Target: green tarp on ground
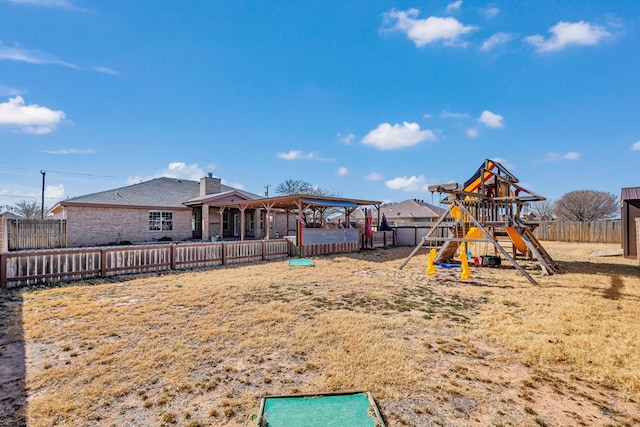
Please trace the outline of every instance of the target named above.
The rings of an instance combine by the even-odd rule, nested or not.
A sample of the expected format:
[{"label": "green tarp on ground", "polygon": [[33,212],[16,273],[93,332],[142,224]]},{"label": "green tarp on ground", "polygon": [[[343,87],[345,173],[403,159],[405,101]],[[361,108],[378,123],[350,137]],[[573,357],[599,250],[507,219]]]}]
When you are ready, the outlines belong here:
[{"label": "green tarp on ground", "polygon": [[292,266],[313,266],[313,263],[311,259],[292,259],[290,260],[289,261],[289,265]]},{"label": "green tarp on ground", "polygon": [[372,407],[372,402],[366,393],[354,393],[348,394],[310,396],[270,397],[264,398],[261,420],[266,420],[268,427],[381,427],[385,425],[380,418],[377,408]]}]

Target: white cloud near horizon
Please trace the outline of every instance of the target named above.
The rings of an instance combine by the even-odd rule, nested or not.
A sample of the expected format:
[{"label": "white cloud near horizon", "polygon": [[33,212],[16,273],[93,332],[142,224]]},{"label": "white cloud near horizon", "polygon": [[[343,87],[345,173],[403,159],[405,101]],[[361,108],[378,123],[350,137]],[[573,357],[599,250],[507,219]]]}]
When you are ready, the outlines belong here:
[{"label": "white cloud near horizon", "polygon": [[205,172],[201,169],[197,163],[189,164],[185,162],[171,162],[166,168],[149,177],[135,176],[127,178],[127,185],[135,184],[155,178],[164,177],[189,180],[198,181],[205,176]]},{"label": "white cloud near horizon", "polygon": [[65,196],[65,191],[64,184],[60,184],[58,185],[47,185],[45,188],[45,198],[50,199],[63,199]]},{"label": "white cloud near horizon", "polygon": [[485,109],[481,114],[479,121],[488,127],[493,128],[499,128],[504,127],[504,119],[502,115],[494,113]]},{"label": "white cloud near horizon", "polygon": [[640,151],[640,140],[631,145],[631,150],[634,151]]},{"label": "white cloud near horizon", "polygon": [[390,150],[403,148],[413,146],[424,141],[435,141],[438,137],[430,130],[421,130],[419,124],[415,123],[410,123],[405,121],[401,124],[380,123],[377,128],[370,131],[361,141],[364,144],[383,150]]},{"label": "white cloud near horizon", "polygon": [[409,39],[413,41],[417,47],[423,47],[428,44],[442,41],[444,45],[451,45],[464,46],[467,44],[461,40],[462,36],[477,29],[473,26],[466,26],[456,19],[451,17],[444,18],[432,16],[425,19],[416,19],[419,13],[418,9],[412,8],[405,11],[399,11],[394,9],[384,14],[385,23],[389,23],[394,22],[388,31],[399,31],[405,33]]},{"label": "white cloud near horizon", "polygon": [[371,173],[365,176],[364,179],[366,181],[372,182],[379,181],[383,179],[383,175],[377,172],[371,172]]},{"label": "white cloud near horizon", "polygon": [[562,21],[549,29],[552,34],[549,38],[545,39],[544,36],[538,34],[526,37],[525,41],[535,47],[538,53],[549,52],[562,50],[566,47],[572,45],[586,46],[591,45],[596,45],[603,40],[613,36],[604,27],[583,21],[573,23]]},{"label": "white cloud near horizon", "polygon": [[26,105],[24,99],[20,96],[11,97],[6,103],[0,103],[0,126],[14,126],[27,133],[40,135],[49,133],[55,130],[60,122],[66,118],[66,114],[60,110],[53,110],[36,104]]},{"label": "white cloud near horizon", "polygon": [[427,181],[423,174],[418,176],[405,177],[397,177],[385,182],[386,187],[392,190],[401,190],[406,192],[417,191],[427,191],[428,187]]},{"label": "white cloud near horizon", "polygon": [[462,4],[462,0],[456,0],[456,1],[449,3],[446,8],[447,12],[450,13],[461,8]]},{"label": "white cloud near horizon", "polygon": [[494,34],[482,43],[480,50],[487,52],[492,50],[497,47],[501,46],[509,42],[514,37],[510,34],[505,32],[501,32]]},{"label": "white cloud near horizon", "polygon": [[578,160],[581,156],[581,154],[577,152],[568,152],[564,154],[559,153],[555,152],[547,152],[543,161],[546,162],[554,162],[568,160]]},{"label": "white cloud near horizon", "polygon": [[336,176],[344,176],[348,174],[349,173],[348,168],[344,167],[339,167],[337,171],[336,172]]}]

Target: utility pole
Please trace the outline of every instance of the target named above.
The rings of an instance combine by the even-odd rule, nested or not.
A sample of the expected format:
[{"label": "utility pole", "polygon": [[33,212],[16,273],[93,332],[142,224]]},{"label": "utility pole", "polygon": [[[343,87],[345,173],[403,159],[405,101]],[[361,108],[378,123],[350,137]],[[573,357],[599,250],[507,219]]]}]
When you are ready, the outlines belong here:
[{"label": "utility pole", "polygon": [[41,219],[44,219],[44,207],[45,187],[45,179],[46,171],[42,170],[41,169],[42,179],[42,183],[41,202]]},{"label": "utility pole", "polygon": [[270,185],[267,184],[267,185],[263,187],[266,189],[265,193],[265,197],[269,197],[269,189]]}]

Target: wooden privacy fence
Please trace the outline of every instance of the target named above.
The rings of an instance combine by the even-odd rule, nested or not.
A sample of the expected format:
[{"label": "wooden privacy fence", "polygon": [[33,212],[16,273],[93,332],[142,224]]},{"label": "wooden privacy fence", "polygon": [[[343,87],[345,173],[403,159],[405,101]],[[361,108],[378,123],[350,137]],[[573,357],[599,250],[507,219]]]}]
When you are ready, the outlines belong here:
[{"label": "wooden privacy fence", "polygon": [[538,226],[534,231],[534,235],[538,240],[588,243],[621,243],[621,222],[618,220],[610,220],[608,221],[593,221],[589,222],[569,221],[540,221]]},{"label": "wooden privacy fence", "polygon": [[289,242],[283,239],[242,242],[213,242],[121,246],[66,249],[54,249],[0,253],[0,288],[5,288],[38,283],[98,277],[105,277],[126,274],[195,268],[289,257]]},{"label": "wooden privacy fence", "polygon": [[67,246],[66,220],[44,219],[28,219],[24,218],[14,219],[10,218],[6,220],[6,230],[8,242],[8,250],[20,250],[40,248],[63,248]]}]

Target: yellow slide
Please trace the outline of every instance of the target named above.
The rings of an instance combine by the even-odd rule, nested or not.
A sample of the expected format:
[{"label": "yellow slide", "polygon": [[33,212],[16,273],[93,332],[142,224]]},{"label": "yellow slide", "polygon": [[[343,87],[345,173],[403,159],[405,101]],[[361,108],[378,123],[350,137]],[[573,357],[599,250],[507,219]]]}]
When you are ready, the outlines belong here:
[{"label": "yellow slide", "polygon": [[525,243],[520,235],[516,230],[515,228],[511,227],[505,227],[505,231],[506,231],[509,237],[518,251],[522,253],[526,253],[527,249],[527,247]]}]

